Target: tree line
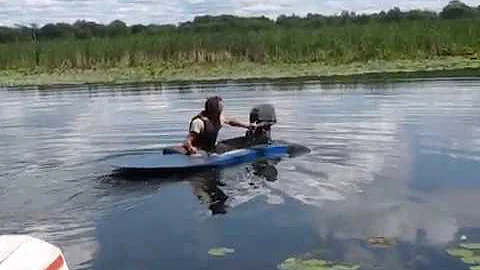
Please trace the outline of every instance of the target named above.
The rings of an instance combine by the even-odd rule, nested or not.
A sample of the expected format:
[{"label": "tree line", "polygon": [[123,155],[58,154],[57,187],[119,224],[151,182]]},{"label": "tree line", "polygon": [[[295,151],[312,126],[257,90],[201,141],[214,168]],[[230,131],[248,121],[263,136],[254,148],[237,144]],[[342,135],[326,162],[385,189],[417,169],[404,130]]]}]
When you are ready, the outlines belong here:
[{"label": "tree line", "polygon": [[424,10],[415,10],[403,11],[396,7],[388,11],[370,14],[360,14],[345,11],[338,15],[325,16],[318,14],[309,14],[304,17],[293,15],[289,16],[281,15],[275,20],[264,17],[239,17],[228,15],[195,17],[192,21],[181,23],[177,25],[157,25],[153,24],[149,25],[136,24],[129,26],[123,21],[116,20],[106,25],[91,21],[79,20],[72,24],[64,23],[50,23],[40,27],[33,25],[18,25],[14,27],[0,27],[0,43],[28,41],[42,41],[56,39],[80,39],[103,38],[136,35],[149,35],[168,34],[174,32],[192,32],[196,33],[226,31],[233,31],[270,30],[280,28],[317,28],[350,24],[389,23],[393,22],[412,21],[450,20],[461,19],[480,19],[480,6],[472,7],[460,1],[451,1],[439,12]]},{"label": "tree line", "polygon": [[[274,21],[264,17],[246,18],[231,16],[202,16],[178,25],[127,25],[119,20],[106,25],[82,21],[72,24],[49,24],[41,27],[1,28],[0,35],[4,42],[0,44],[0,69],[20,69],[44,72],[60,72],[71,69],[140,68],[158,72],[171,67],[180,68],[194,64],[227,64],[245,61],[259,63],[284,63],[288,64],[318,62],[330,65],[376,60],[423,59],[449,56],[479,59],[480,55],[480,21],[479,8],[471,7],[459,1],[452,1],[439,13],[415,10],[405,12],[395,8],[390,11],[367,15],[358,15],[347,11],[338,16],[326,16],[310,14],[304,17],[292,16],[280,16]],[[4,34],[5,29],[11,32],[10,36]]]}]

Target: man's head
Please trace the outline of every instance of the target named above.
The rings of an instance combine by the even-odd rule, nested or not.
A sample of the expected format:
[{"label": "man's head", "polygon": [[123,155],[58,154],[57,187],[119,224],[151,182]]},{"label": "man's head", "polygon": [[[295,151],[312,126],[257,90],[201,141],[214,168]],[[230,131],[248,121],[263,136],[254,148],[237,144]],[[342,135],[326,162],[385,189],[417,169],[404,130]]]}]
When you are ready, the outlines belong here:
[{"label": "man's head", "polygon": [[209,116],[213,116],[217,117],[218,116],[222,113],[223,109],[223,101],[221,97],[217,96],[208,97],[205,103],[205,113]]}]

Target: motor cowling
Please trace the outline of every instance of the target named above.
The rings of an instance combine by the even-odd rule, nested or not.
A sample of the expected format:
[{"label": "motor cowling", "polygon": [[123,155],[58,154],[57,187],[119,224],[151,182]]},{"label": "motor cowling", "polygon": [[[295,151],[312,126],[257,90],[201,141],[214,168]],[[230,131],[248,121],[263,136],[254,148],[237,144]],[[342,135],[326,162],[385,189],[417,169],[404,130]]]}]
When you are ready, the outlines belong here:
[{"label": "motor cowling", "polygon": [[271,123],[272,125],[276,123],[276,116],[275,109],[272,105],[268,104],[263,104],[256,106],[250,111],[249,120],[250,118],[250,123],[254,123],[258,124],[263,123]]},{"label": "motor cowling", "polygon": [[249,120],[251,124],[255,124],[258,126],[253,130],[247,131],[247,137],[252,138],[260,143],[268,143],[271,139],[271,127],[277,122],[276,117],[275,109],[272,105],[268,104],[261,104],[256,106],[250,111]]}]

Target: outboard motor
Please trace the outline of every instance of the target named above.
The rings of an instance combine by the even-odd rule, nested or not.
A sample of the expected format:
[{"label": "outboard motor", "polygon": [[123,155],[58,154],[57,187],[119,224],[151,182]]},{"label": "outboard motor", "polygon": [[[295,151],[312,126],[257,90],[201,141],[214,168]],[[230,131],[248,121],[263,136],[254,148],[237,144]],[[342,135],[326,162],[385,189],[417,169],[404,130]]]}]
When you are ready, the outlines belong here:
[{"label": "outboard motor", "polygon": [[247,131],[246,137],[252,139],[256,143],[269,143],[271,140],[271,127],[277,122],[275,110],[273,106],[269,104],[262,104],[255,107],[250,111],[249,120],[250,123],[254,123],[258,126],[256,129]]}]

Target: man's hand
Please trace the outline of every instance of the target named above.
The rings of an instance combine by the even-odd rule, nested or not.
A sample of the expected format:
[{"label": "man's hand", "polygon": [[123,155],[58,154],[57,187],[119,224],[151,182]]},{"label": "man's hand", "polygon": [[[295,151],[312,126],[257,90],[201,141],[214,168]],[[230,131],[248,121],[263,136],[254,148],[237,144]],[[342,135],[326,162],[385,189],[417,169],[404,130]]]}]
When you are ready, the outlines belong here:
[{"label": "man's hand", "polygon": [[188,154],[193,155],[197,154],[198,153],[198,149],[195,147],[190,145],[190,146],[185,149],[187,150]]}]

